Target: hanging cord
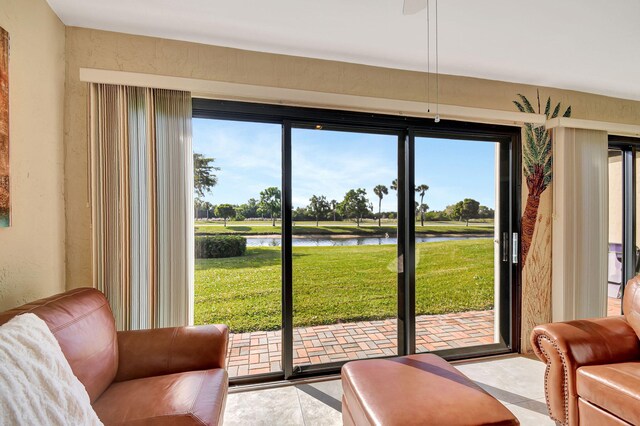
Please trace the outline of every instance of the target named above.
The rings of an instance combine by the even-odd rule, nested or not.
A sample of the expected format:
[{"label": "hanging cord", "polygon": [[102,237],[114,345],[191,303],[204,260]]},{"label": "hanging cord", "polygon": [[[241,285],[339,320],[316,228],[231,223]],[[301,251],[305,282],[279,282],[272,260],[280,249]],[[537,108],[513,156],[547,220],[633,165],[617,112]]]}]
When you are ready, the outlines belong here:
[{"label": "hanging cord", "polygon": [[439,112],[439,63],[438,40],[438,0],[435,0],[435,62],[436,84],[436,112],[435,121],[436,123],[440,121]]},{"label": "hanging cord", "polygon": [[427,99],[428,113],[430,113],[430,108],[431,104],[430,99],[430,76],[431,72],[430,61],[430,7],[429,0],[427,0],[427,5],[426,10],[427,20],[426,24],[427,34]]}]

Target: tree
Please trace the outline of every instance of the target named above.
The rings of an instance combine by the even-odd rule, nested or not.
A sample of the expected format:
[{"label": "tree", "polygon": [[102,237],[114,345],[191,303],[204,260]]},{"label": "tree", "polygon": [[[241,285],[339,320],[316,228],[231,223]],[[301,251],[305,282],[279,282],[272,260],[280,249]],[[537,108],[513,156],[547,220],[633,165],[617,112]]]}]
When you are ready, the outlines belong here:
[{"label": "tree", "polygon": [[463,202],[461,201],[457,203],[452,205],[447,206],[445,210],[445,214],[452,220],[460,220],[461,222],[462,210]]},{"label": "tree", "polygon": [[260,200],[259,204],[262,211],[270,214],[272,221],[272,226],[275,226],[275,219],[281,210],[281,191],[276,187],[270,187],[260,192]]},{"label": "tree", "polygon": [[[522,235],[521,239],[522,253],[522,267],[524,267],[532,240],[541,196],[552,181],[552,144],[550,134],[545,126],[535,126],[531,123],[525,123],[524,127],[525,133],[525,141],[523,145],[523,169],[528,191],[526,204],[521,224]],[[519,111],[529,113],[541,113],[540,96],[538,91],[537,96],[537,112],[526,97],[518,93],[519,100],[513,101]],[[558,103],[552,111],[550,97],[546,103],[544,113],[547,119],[557,118],[561,110],[561,103]],[[565,111],[562,116],[571,117],[571,105]]]},{"label": "tree", "polygon": [[333,220],[335,223],[336,219],[336,207],[338,204],[338,202],[334,199],[333,198],[330,202],[331,207],[333,214]]},{"label": "tree", "polygon": [[492,209],[486,206],[480,205],[478,213],[478,217],[481,218],[489,219],[493,219],[495,215],[495,213],[494,209]]},{"label": "tree", "polygon": [[[425,184],[422,184],[416,187],[415,188],[415,192],[419,193],[420,197],[420,206],[424,205],[423,201],[426,191],[428,191],[429,187],[429,186]],[[424,214],[426,212],[421,210],[420,208],[421,212],[421,226],[424,226]]]},{"label": "tree", "polygon": [[213,166],[214,158],[206,158],[203,154],[195,153],[193,155],[194,183],[194,190],[198,197],[202,198],[207,193],[211,192],[211,189],[217,184],[218,180],[214,171],[219,171],[221,168]]},{"label": "tree", "polygon": [[314,195],[309,199],[310,203],[308,209],[315,218],[317,228],[319,225],[319,218],[328,212],[330,208],[325,196],[318,196]]},{"label": "tree", "polygon": [[478,201],[469,198],[465,198],[462,202],[461,219],[466,221],[466,226],[468,226],[469,220],[473,219],[478,217],[479,207],[480,205]]},{"label": "tree", "polygon": [[397,192],[398,190],[398,180],[397,178],[393,180],[390,186],[391,189]]},{"label": "tree", "polygon": [[378,196],[379,200],[379,201],[378,224],[380,228],[381,225],[381,203],[384,196],[384,195],[388,195],[388,189],[386,186],[382,185],[377,185],[373,190],[376,196]]},{"label": "tree", "polygon": [[224,225],[226,228],[227,220],[227,219],[232,217],[235,216],[235,209],[232,205],[228,204],[221,204],[216,207],[215,212],[218,217],[222,217],[224,220]]},{"label": "tree", "polygon": [[255,218],[259,216],[259,204],[257,200],[251,197],[247,202],[241,205],[236,209],[238,214],[240,214],[246,218]]},{"label": "tree", "polygon": [[424,221],[425,215],[429,208],[429,206],[425,203],[423,203],[418,206],[418,212],[420,213],[421,221],[421,226],[424,226]]},{"label": "tree", "polygon": [[206,201],[202,204],[202,206],[205,210],[206,214],[206,219],[209,220],[209,214],[211,210],[212,212],[213,206],[210,202]]},{"label": "tree", "polygon": [[366,197],[366,192],[362,187],[355,190],[353,188],[346,193],[343,201],[338,206],[339,213],[344,217],[349,218],[355,218],[358,228],[360,225],[361,218],[369,211],[369,201]]},{"label": "tree", "polygon": [[292,220],[297,221],[303,221],[308,219],[309,215],[308,216],[308,211],[306,208],[302,207],[298,207],[292,211]]},{"label": "tree", "polygon": [[479,217],[479,211],[480,205],[478,201],[469,198],[465,198],[464,200],[457,203],[453,205],[448,206],[445,210],[445,214],[449,216],[453,220],[466,221],[466,226],[468,226],[469,220]]},{"label": "tree", "polygon": [[194,210],[195,220],[197,220],[199,216],[199,211],[203,206],[203,200],[199,199],[201,198],[196,197],[195,199],[194,197]]}]

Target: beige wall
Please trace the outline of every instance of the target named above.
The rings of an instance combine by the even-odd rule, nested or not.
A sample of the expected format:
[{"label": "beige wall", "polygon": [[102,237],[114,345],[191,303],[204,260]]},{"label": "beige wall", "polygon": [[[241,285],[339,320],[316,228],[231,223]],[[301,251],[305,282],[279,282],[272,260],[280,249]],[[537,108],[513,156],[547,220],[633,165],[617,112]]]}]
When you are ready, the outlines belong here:
[{"label": "beige wall", "polygon": [[0,4],[0,25],[10,33],[10,151],[12,212],[12,227],[0,229],[0,311],[34,299],[57,293],[65,290],[65,238],[63,166],[64,162],[63,127],[65,52],[65,28],[44,0],[3,0]]},{"label": "beige wall", "polygon": [[[79,81],[79,69],[84,67],[203,79],[336,93],[406,100],[426,100],[426,74],[336,62],[262,53],[191,43],[68,27],[67,32],[67,96],[65,104],[65,122],[66,170],[65,177],[67,228],[67,286],[71,288],[91,284],[90,213],[87,186],[86,84]],[[519,92],[533,99],[537,89],[532,86],[453,76],[442,76],[440,80],[440,103],[514,111],[512,101]],[[565,105],[572,105],[574,118],[578,118],[636,124],[640,115],[640,103],[570,91],[541,88],[541,97],[549,96]]]}]

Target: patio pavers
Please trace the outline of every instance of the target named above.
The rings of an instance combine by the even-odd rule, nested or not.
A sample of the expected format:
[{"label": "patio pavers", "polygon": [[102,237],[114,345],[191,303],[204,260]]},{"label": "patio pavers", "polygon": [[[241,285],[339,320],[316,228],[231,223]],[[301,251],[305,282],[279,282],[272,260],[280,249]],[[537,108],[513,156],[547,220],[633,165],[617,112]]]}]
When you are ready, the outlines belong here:
[{"label": "patio pavers", "polygon": [[[354,322],[299,328],[294,329],[294,365],[305,365],[359,359],[396,354],[397,322],[394,318],[385,320]],[[416,317],[416,348],[418,352],[430,351],[494,343],[494,310],[487,310],[437,315],[425,315]],[[281,331],[262,331],[248,333],[230,334],[228,373],[231,377],[282,371],[281,353]],[[608,298],[608,315],[619,315],[621,299]]]},{"label": "patio pavers", "polygon": [[614,316],[621,315],[621,306],[622,300],[620,299],[608,297],[607,315],[610,316]]},{"label": "patio pavers", "polygon": [[[294,329],[294,366],[352,360],[396,354],[397,324],[396,319],[333,324],[299,328]],[[416,317],[416,350],[420,352],[494,343],[494,314],[492,310],[436,315],[425,315]],[[260,331],[247,333],[230,334],[228,373],[231,377],[281,371],[281,331]]]}]

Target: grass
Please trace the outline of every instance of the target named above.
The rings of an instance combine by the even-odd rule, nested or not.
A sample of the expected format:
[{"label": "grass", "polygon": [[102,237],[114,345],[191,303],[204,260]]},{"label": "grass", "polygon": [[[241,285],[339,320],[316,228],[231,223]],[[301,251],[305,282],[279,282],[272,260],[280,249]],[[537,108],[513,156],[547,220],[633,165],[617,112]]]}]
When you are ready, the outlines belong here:
[{"label": "grass", "polygon": [[[238,221],[228,220],[227,224],[233,226],[261,226],[272,227],[272,222],[268,219],[263,220],[250,220]],[[318,222],[320,226],[343,226],[356,227],[355,221],[330,221],[322,220]],[[209,219],[211,220],[198,219],[195,223],[196,226],[223,226],[223,221],[220,219]],[[454,221],[424,221],[431,226],[446,225],[465,226],[466,222]],[[493,226],[493,219],[472,219],[469,224],[480,226]],[[377,219],[364,219],[361,223],[362,226],[376,226],[377,228],[378,223]],[[309,227],[316,227],[316,221],[293,221],[297,225]],[[382,225],[385,226],[395,227],[397,224],[397,220],[387,219],[382,219]],[[276,222],[277,227],[281,225],[280,218]],[[421,223],[417,219],[416,224]]]},{"label": "grass", "polygon": [[[314,222],[296,222],[293,231],[294,235],[357,235],[366,236],[390,234],[395,235],[397,231],[396,226],[388,224],[380,227],[371,223],[358,227],[347,222],[321,222],[320,226],[316,227]],[[226,234],[253,235],[281,234],[281,226],[274,227],[264,223],[258,224],[254,223],[232,222],[225,227],[220,223],[207,223],[197,222],[195,229],[197,235]],[[468,227],[462,222],[431,222],[423,227],[416,224],[416,234],[437,235],[493,234],[493,223],[472,223]]]},{"label": "grass", "polygon": [[[293,274],[294,323],[295,327],[396,317],[397,313],[397,276],[395,272],[396,247],[392,245],[374,246],[294,247]],[[227,323],[233,332],[280,329],[281,325],[280,249],[276,247],[249,247],[245,256],[234,258],[197,260],[195,280],[195,324]],[[493,308],[493,243],[491,239],[467,240],[417,244],[418,264],[416,274],[416,315],[436,314]]]}]

